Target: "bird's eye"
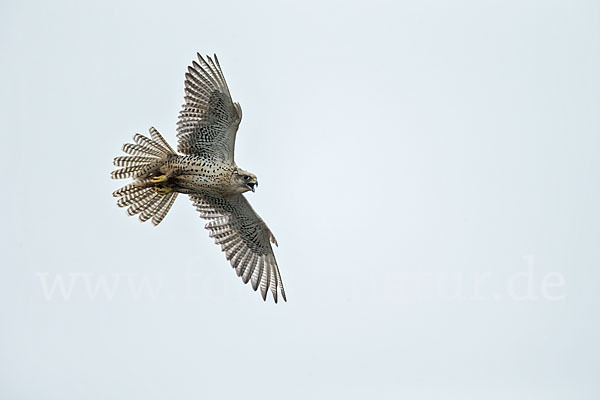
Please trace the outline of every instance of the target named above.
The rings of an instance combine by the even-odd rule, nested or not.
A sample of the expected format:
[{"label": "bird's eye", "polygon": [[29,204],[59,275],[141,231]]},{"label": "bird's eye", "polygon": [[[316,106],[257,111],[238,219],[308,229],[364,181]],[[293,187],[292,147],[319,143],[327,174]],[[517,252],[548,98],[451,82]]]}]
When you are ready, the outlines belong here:
[{"label": "bird's eye", "polygon": [[250,177],[246,175],[244,177],[245,180],[250,180]]}]

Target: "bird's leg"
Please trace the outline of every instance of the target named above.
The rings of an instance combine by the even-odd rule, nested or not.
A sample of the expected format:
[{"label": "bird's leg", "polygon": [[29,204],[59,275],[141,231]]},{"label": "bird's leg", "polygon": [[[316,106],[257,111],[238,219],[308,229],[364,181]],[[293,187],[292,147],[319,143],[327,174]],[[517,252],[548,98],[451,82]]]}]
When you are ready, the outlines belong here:
[{"label": "bird's leg", "polygon": [[165,174],[161,174],[150,178],[150,182],[154,185],[154,189],[156,193],[160,194],[165,195],[172,192],[173,190],[167,183],[169,179],[169,175]]},{"label": "bird's leg", "polygon": [[171,193],[173,190],[171,187],[159,185],[155,185],[154,188],[155,192],[159,194],[164,195]]},{"label": "bird's leg", "polygon": [[168,180],[168,176],[166,174],[162,174],[162,175],[155,176],[150,179],[150,182],[157,184],[166,182]]}]

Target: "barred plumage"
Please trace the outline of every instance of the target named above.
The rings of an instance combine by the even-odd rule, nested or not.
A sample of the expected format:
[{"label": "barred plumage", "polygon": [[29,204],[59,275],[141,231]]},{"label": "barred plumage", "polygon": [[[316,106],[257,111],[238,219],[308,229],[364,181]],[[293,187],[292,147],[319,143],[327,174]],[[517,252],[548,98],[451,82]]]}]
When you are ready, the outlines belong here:
[{"label": "barred plumage", "polygon": [[122,149],[124,152],[133,155],[152,155],[158,158],[161,156],[161,153],[152,149],[149,149],[139,144],[125,144]]},{"label": "barred plumage", "polygon": [[155,158],[139,156],[118,156],[120,157],[115,157],[114,161],[114,165],[123,167],[140,165],[155,161]]},{"label": "barred plumage", "polygon": [[286,297],[277,263],[273,254],[271,243],[276,244],[275,238],[261,218],[257,215],[243,196],[239,195],[227,198],[221,198],[205,195],[189,195],[202,218],[208,219],[205,229],[209,230],[209,234],[221,248],[239,277],[240,275],[244,283],[251,282],[253,289],[257,291],[260,286],[261,296],[265,299],[269,288],[276,303],[279,289],[285,301]]},{"label": "barred plumage", "polygon": [[162,145],[162,146],[166,151],[166,153],[172,154],[176,154],[176,153],[171,147],[168,143],[153,126],[149,129],[152,140],[154,141],[158,144]]},{"label": "barred plumage", "polygon": [[260,289],[261,296],[265,301],[269,290],[277,304],[279,292],[285,301],[286,297],[277,263],[271,245],[277,245],[275,238],[265,223],[252,208],[242,193],[255,189],[258,183],[254,175],[238,168],[234,161],[235,138],[242,116],[241,106],[233,101],[216,55],[204,58],[198,54],[198,61],[193,61],[185,75],[185,102],[179,114],[177,125],[178,151],[185,155],[178,155],[154,127],[149,129],[150,137],[139,134],[134,135],[133,142],[123,145],[123,151],[129,155],[116,157],[113,164],[120,168],[110,173],[113,179],[134,178],[133,182],[113,192],[119,207],[126,207],[128,215],[137,215],[142,222],[151,220],[154,225],[160,224],[180,193],[188,194],[201,217],[207,221],[205,227],[209,232],[209,236],[218,244],[238,276],[256,291]]},{"label": "barred plumage", "polygon": [[155,129],[151,127],[150,132],[152,140],[140,134],[135,134],[133,138],[136,144],[125,144],[122,149],[132,156],[119,156],[114,159],[114,165],[124,167],[111,172],[112,179],[121,179],[131,177],[137,180],[113,192],[113,196],[119,198],[116,204],[120,207],[128,207],[127,212],[131,216],[139,214],[139,218],[143,223],[151,218],[154,225],[158,225],[163,219],[176,197],[176,193],[160,194],[156,192],[154,183],[148,178],[157,173],[164,164],[168,162],[169,158],[177,155]]},{"label": "barred plumage", "polygon": [[166,195],[165,198],[152,218],[152,223],[156,226],[162,221],[170,209],[177,197],[178,193],[174,192]]},{"label": "barred plumage", "polygon": [[150,171],[155,168],[155,164],[153,162],[152,164],[138,165],[126,167],[116,170],[111,173],[111,177],[114,179],[122,179],[131,177],[136,178],[144,175]]}]

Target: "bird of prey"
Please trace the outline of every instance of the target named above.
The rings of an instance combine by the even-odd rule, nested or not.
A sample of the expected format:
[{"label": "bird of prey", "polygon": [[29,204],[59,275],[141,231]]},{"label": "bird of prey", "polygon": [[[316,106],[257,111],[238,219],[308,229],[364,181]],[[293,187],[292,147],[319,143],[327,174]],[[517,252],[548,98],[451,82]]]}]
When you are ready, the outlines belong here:
[{"label": "bird of prey", "polygon": [[149,137],[139,134],[134,135],[132,144],[125,144],[122,149],[127,155],[114,158],[114,166],[121,167],[111,173],[113,179],[133,178],[133,182],[113,192],[119,207],[128,207],[127,212],[130,216],[137,215],[142,222],[150,220],[156,226],[163,220],[179,194],[187,194],[202,218],[208,221],[205,226],[244,283],[252,282],[252,286],[255,291],[259,288],[264,301],[269,289],[276,304],[279,291],[283,300],[287,301],[279,270],[271,244],[277,245],[276,239],[265,223],[249,204],[243,193],[255,190],[258,185],[257,176],[238,167],[233,159],[236,135],[242,116],[241,106],[233,101],[216,55],[204,58],[198,53],[198,60],[192,62],[185,75],[185,101],[180,112],[177,124],[178,152],[174,151],[154,127],[149,129]]}]

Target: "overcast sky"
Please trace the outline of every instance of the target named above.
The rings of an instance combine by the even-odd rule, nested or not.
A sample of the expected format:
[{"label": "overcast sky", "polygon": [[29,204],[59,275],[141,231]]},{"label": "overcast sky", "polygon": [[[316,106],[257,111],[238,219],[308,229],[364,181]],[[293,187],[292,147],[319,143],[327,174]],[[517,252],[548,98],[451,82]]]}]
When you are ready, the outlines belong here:
[{"label": "overcast sky", "polygon": [[[596,1],[306,1],[236,2],[11,1],[0,4],[0,110],[3,157],[2,277],[0,284],[0,397],[8,399],[305,399],[309,398],[506,399],[600,399],[598,325],[600,262],[599,162],[600,136],[600,3]],[[235,275],[188,199],[181,195],[159,228],[127,216],[110,193],[126,182],[110,180],[113,159],[134,134],[155,126],[174,146],[177,114],[183,101],[184,71],[197,53],[217,53],[234,99],[245,110],[236,145],[237,165],[258,175],[261,186],[247,197],[278,238],[276,254],[288,296],[288,303],[265,302]]]}]

